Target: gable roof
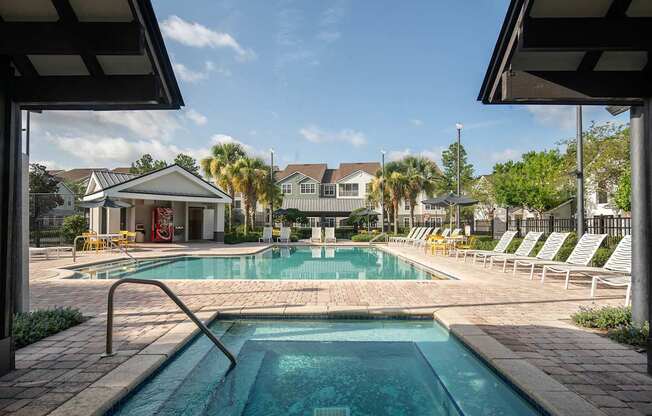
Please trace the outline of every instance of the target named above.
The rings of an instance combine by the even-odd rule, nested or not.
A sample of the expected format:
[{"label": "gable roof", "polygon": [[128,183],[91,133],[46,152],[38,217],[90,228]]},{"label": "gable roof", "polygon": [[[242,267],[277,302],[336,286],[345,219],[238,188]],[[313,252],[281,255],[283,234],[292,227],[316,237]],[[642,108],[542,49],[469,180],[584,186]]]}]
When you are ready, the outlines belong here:
[{"label": "gable roof", "polygon": [[296,173],[300,173],[321,183],[323,179],[325,173],[327,169],[327,164],[323,163],[317,164],[290,164],[282,171],[278,172],[277,177],[277,181],[281,181],[291,176]]},{"label": "gable roof", "polygon": [[64,170],[52,174],[63,181],[70,181],[75,182],[82,181],[90,177],[94,171],[105,171],[109,169],[103,168],[74,168],[76,169]]},{"label": "gable roof", "polygon": [[[217,195],[226,202],[230,202],[231,198],[223,191],[212,183],[208,182],[179,165],[174,164],[140,175],[123,174],[103,171],[93,172],[92,178],[94,178],[98,187],[94,189],[91,193],[88,193],[90,189],[90,182],[84,199],[92,200],[96,194],[104,194],[109,190],[117,192],[125,189],[164,175],[168,173],[167,171],[173,172],[177,172],[204,188]],[[171,193],[157,192],[157,194],[164,195],[174,195]],[[182,195],[173,194],[178,196]],[[187,194],[183,195],[192,196]]]},{"label": "gable roof", "polygon": [[376,162],[359,162],[355,163],[340,163],[339,168],[334,172],[333,182],[336,182],[351,175],[352,174],[359,171],[362,171],[371,175],[375,176],[377,172],[381,169],[380,163]]}]

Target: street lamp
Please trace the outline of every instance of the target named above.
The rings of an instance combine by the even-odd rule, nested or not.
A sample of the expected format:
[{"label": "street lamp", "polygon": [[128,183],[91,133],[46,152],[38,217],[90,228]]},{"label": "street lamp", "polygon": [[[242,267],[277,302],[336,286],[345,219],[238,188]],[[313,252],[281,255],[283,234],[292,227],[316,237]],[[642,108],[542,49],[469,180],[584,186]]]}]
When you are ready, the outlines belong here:
[{"label": "street lamp", "polygon": [[270,166],[270,202],[269,200],[270,208],[270,217],[269,215],[270,223],[270,227],[273,227],[273,203],[274,193],[273,189],[274,185],[274,150],[270,148],[270,157],[271,161]]},{"label": "street lamp", "polygon": [[[461,131],[464,126],[460,123],[456,123],[457,135],[457,161],[456,165],[457,175],[457,196],[461,196],[461,176],[460,171],[461,159],[460,155],[461,147]],[[459,228],[461,224],[460,219],[460,207],[461,206],[457,205],[456,210],[456,227]]]},{"label": "street lamp", "polygon": [[385,212],[384,199],[384,190],[385,168],[385,156],[386,152],[383,150],[381,150],[381,181],[380,185],[381,189],[381,211],[380,215],[381,229],[381,235],[384,231],[384,216]]}]

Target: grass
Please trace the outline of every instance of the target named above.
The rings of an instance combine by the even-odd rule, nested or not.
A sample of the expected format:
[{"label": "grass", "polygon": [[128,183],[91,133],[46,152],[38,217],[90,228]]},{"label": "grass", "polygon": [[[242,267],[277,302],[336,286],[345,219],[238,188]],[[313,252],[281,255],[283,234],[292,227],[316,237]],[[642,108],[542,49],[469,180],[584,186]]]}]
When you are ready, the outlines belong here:
[{"label": "grass", "polygon": [[600,308],[581,308],[580,311],[571,316],[572,321],[579,326],[606,331],[607,337],[619,343],[630,345],[642,348],[646,347],[649,330],[648,322],[641,326],[632,323],[631,307],[612,307],[608,306]]},{"label": "grass", "polygon": [[16,349],[24,347],[52,335],[84,322],[87,318],[83,316],[79,310],[71,308],[56,308],[48,310],[41,310],[25,313],[19,313],[14,316],[13,329],[13,333]]}]

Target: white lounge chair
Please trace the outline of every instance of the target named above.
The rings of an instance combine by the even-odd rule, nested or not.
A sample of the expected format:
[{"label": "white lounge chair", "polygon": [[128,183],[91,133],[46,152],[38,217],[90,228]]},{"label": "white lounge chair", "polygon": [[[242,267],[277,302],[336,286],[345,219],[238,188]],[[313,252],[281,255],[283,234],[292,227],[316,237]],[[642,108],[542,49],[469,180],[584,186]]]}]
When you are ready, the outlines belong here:
[{"label": "white lounge chair", "polygon": [[311,237],[310,242],[313,242],[322,243],[322,231],[321,227],[312,227],[312,233]]},{"label": "white lounge chair", "polygon": [[280,243],[289,243],[291,240],[291,229],[288,227],[281,227],[280,231],[280,235],[277,240]]},{"label": "white lounge chair", "polygon": [[324,242],[327,243],[336,243],[337,240],[335,236],[335,228],[333,227],[327,227],[323,230],[325,230]]},{"label": "white lounge chair", "polygon": [[410,231],[407,235],[408,236],[397,236],[391,237],[387,240],[389,244],[402,242],[406,239],[408,239],[412,238],[415,234],[415,233],[419,231],[422,227],[412,227]]},{"label": "white lounge chair", "polygon": [[[520,261],[521,262],[526,263],[532,260],[553,260],[563,245],[569,234],[569,233],[552,232],[548,237],[535,257],[528,255],[522,256],[515,254],[505,254],[497,256],[492,256],[490,259],[490,268],[492,268],[494,263],[503,262],[503,272],[505,272],[507,264],[510,261],[514,263],[513,274],[515,274]],[[531,278],[535,266],[531,266]]]},{"label": "white lounge chair", "polygon": [[427,227],[421,227],[411,236],[413,237],[407,238],[407,237],[401,240],[402,244],[405,245],[410,244],[419,239],[427,232]]},{"label": "white lounge chair", "polygon": [[433,228],[433,229],[420,239],[415,241],[414,244],[417,247],[425,247],[428,243],[430,236],[435,235],[439,232],[440,228],[438,227]]},{"label": "white lounge chair", "polygon": [[598,283],[607,284],[605,285],[616,287],[626,287],[626,291],[625,306],[629,305],[631,297],[631,276],[593,276],[591,286],[591,297],[594,298]]},{"label": "white lounge chair", "polygon": [[509,245],[516,235],[517,231],[506,231],[501,237],[499,241],[493,250],[488,250],[466,249],[456,250],[456,259],[459,258],[459,254],[463,254],[463,259],[466,263],[466,259],[469,254],[473,254],[473,263],[475,263],[478,257],[483,258],[483,266],[486,262],[486,259],[491,255],[497,255],[505,253]]},{"label": "white lounge chair", "polygon": [[631,236],[629,235],[622,238],[605,264],[601,267],[592,267],[572,264],[544,265],[542,272],[542,282],[544,281],[547,274],[551,272],[565,274],[565,288],[568,288],[570,281],[570,277],[572,273],[587,275],[591,276],[596,275],[631,275],[631,263],[632,257]]},{"label": "white lounge chair", "polygon": [[[550,266],[554,265],[561,266],[566,265],[587,266],[606,237],[606,234],[584,234],[573,249],[568,258],[565,262],[554,261],[536,260],[529,261],[532,266]],[[545,279],[545,273],[543,270],[541,281],[543,283]]]},{"label": "white lounge chair", "polygon": [[[533,231],[527,233],[519,246],[513,254],[506,253],[496,254],[496,255],[489,253],[483,255],[491,260],[489,265],[490,269],[493,267],[494,258],[503,258],[512,256],[517,257],[529,257],[532,251],[543,234],[543,232],[531,232]],[[506,264],[506,260],[504,266],[504,268]]]},{"label": "white lounge chair", "polygon": [[419,234],[417,238],[409,239],[411,240],[406,240],[405,244],[410,245],[410,244],[415,246],[421,241],[426,241],[430,235],[432,231],[432,227],[427,227]]},{"label": "white lounge chair", "polygon": [[263,237],[259,238],[259,242],[273,243],[273,236],[272,227],[264,227],[263,230],[262,236]]}]

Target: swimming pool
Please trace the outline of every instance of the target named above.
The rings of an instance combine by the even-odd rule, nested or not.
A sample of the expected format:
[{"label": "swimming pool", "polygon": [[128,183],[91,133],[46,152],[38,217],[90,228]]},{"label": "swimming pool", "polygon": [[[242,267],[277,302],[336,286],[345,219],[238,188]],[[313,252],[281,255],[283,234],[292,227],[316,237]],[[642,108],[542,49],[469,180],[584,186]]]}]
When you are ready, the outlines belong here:
[{"label": "swimming pool", "polygon": [[440,325],[432,321],[386,320],[354,321],[254,320],[218,321],[210,327],[238,357],[238,365],[224,378],[229,362],[205,336],[198,337],[130,395],[107,414],[111,416],[180,415],[192,416],[225,415],[260,416],[295,415],[324,416],[364,415],[375,416],[429,415],[436,416],[504,415],[534,416],[542,414],[514,390]]},{"label": "swimming pool", "polygon": [[427,280],[446,277],[434,274],[389,253],[374,248],[362,247],[320,247],[300,246],[298,247],[276,247],[255,255],[234,257],[225,257],[209,256],[199,257],[185,256],[139,260],[138,264],[127,262],[100,265],[78,269],[77,277],[99,279],[115,279],[127,277],[146,279],[205,279],[209,280],[246,279],[359,280]]}]

